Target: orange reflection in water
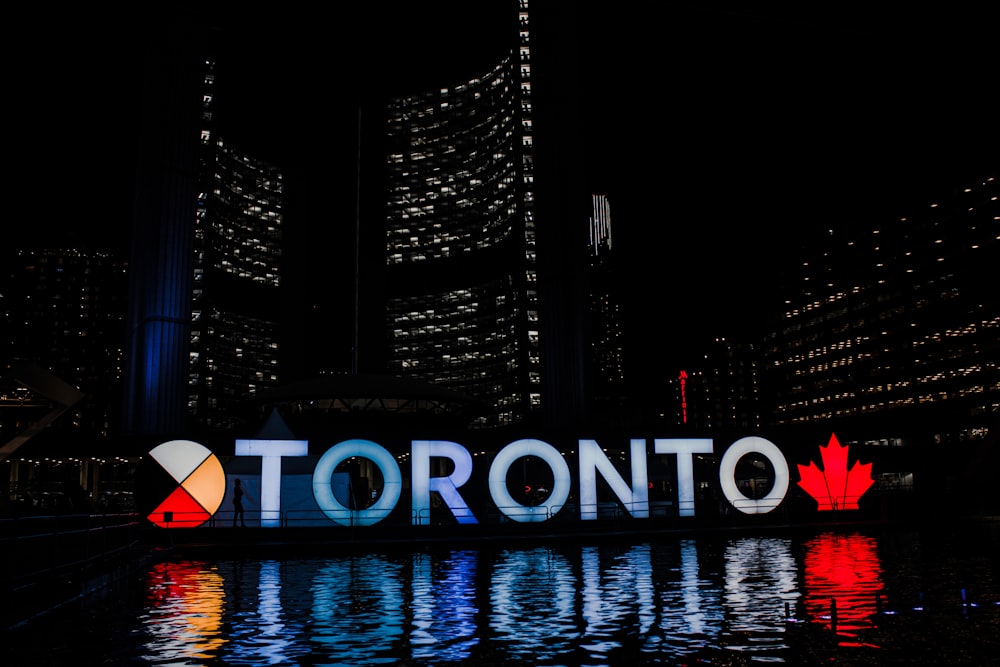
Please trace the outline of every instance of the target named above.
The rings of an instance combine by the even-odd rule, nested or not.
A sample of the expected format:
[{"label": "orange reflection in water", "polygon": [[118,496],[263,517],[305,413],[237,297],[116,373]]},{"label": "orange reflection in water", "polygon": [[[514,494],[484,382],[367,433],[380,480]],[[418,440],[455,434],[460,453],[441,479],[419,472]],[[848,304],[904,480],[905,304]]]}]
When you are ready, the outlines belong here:
[{"label": "orange reflection in water", "polygon": [[208,564],[195,561],[167,562],[156,564],[147,575],[147,601],[144,626],[152,641],[145,646],[159,658],[193,657],[201,659],[214,657],[227,640],[222,636],[222,620],[225,598],[223,577]]},{"label": "orange reflection in water", "polygon": [[876,599],[884,587],[882,566],[877,553],[877,541],[873,538],[857,534],[824,533],[804,543],[803,569],[804,573],[804,605],[810,618],[836,631],[843,638],[840,645],[852,645],[858,630],[871,627],[870,618],[876,611]]}]

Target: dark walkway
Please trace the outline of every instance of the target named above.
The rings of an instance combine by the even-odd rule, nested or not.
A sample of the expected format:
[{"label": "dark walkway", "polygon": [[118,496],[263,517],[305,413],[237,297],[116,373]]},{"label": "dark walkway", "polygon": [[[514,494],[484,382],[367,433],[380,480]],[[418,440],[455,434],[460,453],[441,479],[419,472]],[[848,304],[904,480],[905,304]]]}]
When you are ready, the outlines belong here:
[{"label": "dark walkway", "polygon": [[4,601],[0,608],[0,631],[13,628],[96,591],[128,573],[144,560],[148,552],[140,540],[141,519],[136,513],[119,514],[77,514],[0,518],[0,598]]}]

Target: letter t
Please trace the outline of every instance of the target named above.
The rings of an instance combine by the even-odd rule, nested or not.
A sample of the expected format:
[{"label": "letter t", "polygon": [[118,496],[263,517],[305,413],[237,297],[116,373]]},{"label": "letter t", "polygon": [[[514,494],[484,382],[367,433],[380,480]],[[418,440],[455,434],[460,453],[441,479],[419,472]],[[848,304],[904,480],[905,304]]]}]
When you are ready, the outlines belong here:
[{"label": "letter t", "polygon": [[281,458],[285,456],[301,457],[308,455],[308,440],[272,440],[236,439],[235,454],[239,456],[261,456],[261,484],[260,499],[261,527],[280,527],[280,522]]}]

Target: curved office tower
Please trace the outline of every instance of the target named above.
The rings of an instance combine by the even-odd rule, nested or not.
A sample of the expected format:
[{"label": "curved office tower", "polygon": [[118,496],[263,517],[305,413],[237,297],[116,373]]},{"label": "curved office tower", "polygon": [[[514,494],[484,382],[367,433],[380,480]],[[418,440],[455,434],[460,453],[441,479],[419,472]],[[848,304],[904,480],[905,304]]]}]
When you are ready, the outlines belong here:
[{"label": "curved office tower", "polygon": [[531,68],[526,3],[522,3],[518,39],[509,53],[475,78],[392,100],[388,109],[386,220],[387,304],[387,361],[390,372],[422,379],[464,392],[490,405],[493,412],[477,421],[479,427],[515,425],[540,408],[542,376],[539,349],[539,307],[536,286],[531,97]]},{"label": "curved office tower", "polygon": [[191,307],[191,337],[188,409],[200,429],[219,430],[240,424],[239,406],[261,389],[277,385],[279,334],[283,176],[273,165],[235,151],[218,139],[210,152],[212,167],[202,171],[204,187],[197,200],[194,249],[194,279]]},{"label": "curved office tower", "polygon": [[151,62],[149,96],[141,142],[132,253],[123,417],[123,432],[143,436],[189,435],[192,426],[203,432],[223,430],[240,422],[239,406],[262,388],[277,385],[277,373],[283,174],[270,164],[232,149],[216,136],[214,119],[215,61],[204,57],[205,44],[183,32],[170,33],[168,55]]}]

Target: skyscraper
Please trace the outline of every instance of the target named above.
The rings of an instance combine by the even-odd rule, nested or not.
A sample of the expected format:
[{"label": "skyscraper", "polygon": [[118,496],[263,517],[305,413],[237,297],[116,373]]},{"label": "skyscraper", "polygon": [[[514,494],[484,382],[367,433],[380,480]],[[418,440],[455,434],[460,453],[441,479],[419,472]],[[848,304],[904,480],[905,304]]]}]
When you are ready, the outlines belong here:
[{"label": "skyscraper", "polygon": [[225,143],[218,135],[215,114],[216,77],[211,31],[201,31],[192,25],[165,29],[166,36],[151,48],[140,147],[131,268],[125,402],[123,432],[136,435],[165,435],[230,428],[238,422],[239,405],[260,388],[277,384],[278,324],[282,218],[283,175],[277,168]]},{"label": "skyscraper", "polygon": [[197,200],[191,323],[191,337],[188,409],[199,429],[217,430],[235,427],[243,420],[242,404],[260,389],[274,386],[278,383],[279,323],[279,290],[281,283],[283,175],[276,167],[230,148],[216,137],[206,145],[207,162],[200,171],[202,187]]},{"label": "skyscraper", "polygon": [[593,194],[592,198],[592,213],[589,220],[589,284],[588,288],[590,325],[589,354],[592,366],[592,394],[599,405],[610,407],[617,404],[624,396],[624,371],[621,299],[618,290],[612,232],[610,203],[604,194]]},{"label": "skyscraper", "polygon": [[[565,201],[587,204],[571,187],[581,185],[572,143],[574,102],[562,91],[558,44],[549,45],[545,140],[536,146],[536,50],[527,0],[492,5],[470,32],[490,33],[461,58],[439,58],[452,31],[432,31],[434,39],[401,44],[399,35],[382,36],[390,52],[422,62],[420,84],[386,75],[343,93],[361,99],[359,118],[349,125],[326,118],[284,134],[299,115],[267,96],[271,106],[289,114],[265,118],[250,92],[272,87],[263,73],[240,62],[242,101],[218,93],[230,79],[223,52],[216,70],[212,47],[222,43],[211,30],[169,34],[151,75],[137,199],[125,432],[154,434],[183,433],[190,427],[225,429],[238,421],[232,411],[264,387],[339,370],[348,355],[337,351],[344,331],[353,326],[352,373],[401,375],[465,393],[492,408],[475,426],[510,426],[540,420],[570,422],[583,407],[585,230],[578,224],[587,214],[565,209]],[[359,129],[354,289],[339,281],[345,262],[330,259],[351,243],[349,200],[338,195],[354,177],[319,183],[313,174],[343,157],[328,149]],[[309,345],[296,348],[290,373],[279,374],[277,357],[286,354],[277,332],[280,289],[294,275],[299,281],[294,299],[309,291],[310,315],[294,314],[303,325],[291,333]],[[289,254],[284,226],[300,213],[288,228],[318,241],[308,248],[309,270],[280,271]],[[297,55],[267,56],[268,74],[290,88]],[[413,11],[422,22],[401,32],[409,38],[438,23],[433,6]],[[288,150],[294,170],[273,168],[262,145]],[[563,30],[558,12],[549,11],[542,21],[555,36]],[[231,117],[248,110],[255,120],[232,132]],[[308,51],[321,68],[331,56]],[[344,316],[353,301],[353,322]]]},{"label": "skyscraper", "polygon": [[776,426],[795,427],[847,425],[873,444],[954,443],[983,439],[1000,416],[1000,304],[996,288],[996,262],[1000,251],[998,179],[983,177],[942,193],[930,202],[915,202],[911,214],[860,230],[830,229],[800,264],[796,280],[789,283],[789,299],[781,321],[764,341],[765,379],[775,401],[771,420]]},{"label": "skyscraper", "polygon": [[[583,285],[575,258],[560,257],[557,245],[573,246],[574,240],[554,232],[565,213],[557,206],[539,208],[535,186],[556,193],[558,182],[549,180],[536,169],[533,27],[526,0],[519,1],[508,47],[483,60],[479,73],[456,81],[441,72],[443,82],[412,93],[391,97],[384,109],[385,124],[373,129],[386,134],[383,197],[385,216],[385,367],[394,375],[414,377],[462,391],[490,405],[492,412],[476,421],[479,427],[513,426],[541,416],[549,397],[579,406],[582,394],[579,294]],[[556,296],[560,280],[570,284],[576,290],[566,298]],[[537,227],[549,224],[551,245],[546,248]],[[552,278],[541,277],[540,264],[552,270]],[[558,359],[565,353],[573,360]]]}]

